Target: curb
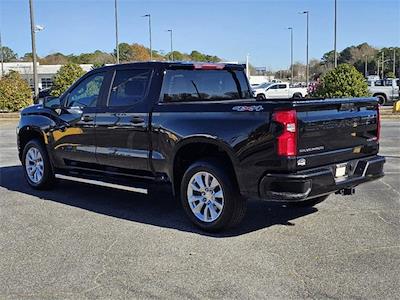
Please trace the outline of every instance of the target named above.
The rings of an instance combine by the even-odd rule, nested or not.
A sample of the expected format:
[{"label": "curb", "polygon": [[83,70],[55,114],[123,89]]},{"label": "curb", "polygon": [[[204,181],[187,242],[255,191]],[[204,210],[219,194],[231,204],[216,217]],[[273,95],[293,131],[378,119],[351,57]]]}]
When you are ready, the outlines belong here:
[{"label": "curb", "polygon": [[10,113],[0,113],[0,119],[19,119],[20,115],[20,113],[18,112],[12,112]]}]

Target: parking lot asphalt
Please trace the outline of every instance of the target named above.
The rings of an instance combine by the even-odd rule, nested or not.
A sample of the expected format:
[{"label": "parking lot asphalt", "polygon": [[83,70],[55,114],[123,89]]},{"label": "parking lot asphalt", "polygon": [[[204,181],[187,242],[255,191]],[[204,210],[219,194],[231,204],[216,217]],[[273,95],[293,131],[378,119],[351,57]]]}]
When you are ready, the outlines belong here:
[{"label": "parking lot asphalt", "polygon": [[0,128],[0,299],[121,299],[144,298],[241,298],[297,299],[302,298],[343,298],[400,299],[400,121],[383,121],[380,153],[387,157],[384,179],[357,187],[356,195],[345,197],[334,195],[314,208],[295,208],[250,200],[247,214],[240,227],[220,234],[206,234],[193,227],[165,187],[154,190],[151,197],[143,195],[63,181],[50,191],[34,191],[25,183],[16,150],[15,121],[1,120]]}]

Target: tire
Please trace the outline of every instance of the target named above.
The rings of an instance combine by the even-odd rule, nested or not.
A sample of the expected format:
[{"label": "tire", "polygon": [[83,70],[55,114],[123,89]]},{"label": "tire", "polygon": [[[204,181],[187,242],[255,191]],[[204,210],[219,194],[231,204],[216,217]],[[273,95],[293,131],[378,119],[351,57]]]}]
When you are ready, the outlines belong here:
[{"label": "tire", "polygon": [[378,100],[379,104],[383,106],[384,104],[385,106],[386,101],[386,97],[382,95],[378,95],[374,96],[379,99]]},{"label": "tire", "polygon": [[263,101],[261,100],[266,100],[266,98],[264,94],[258,94],[256,98],[256,100]]},{"label": "tire", "polygon": [[204,160],[198,161],[189,166],[183,176],[180,191],[180,200],[185,212],[190,220],[198,227],[205,231],[214,232],[233,227],[239,224],[245,215],[247,204],[246,200],[241,196],[232,174],[219,162],[213,159]]},{"label": "tire", "polygon": [[302,99],[303,98],[301,94],[299,93],[295,93],[292,98],[295,99]]},{"label": "tire", "polygon": [[[41,142],[36,139],[31,140],[25,145],[22,158],[23,169],[25,178],[28,183],[32,188],[37,189],[46,189],[50,188],[53,184],[55,180],[54,175],[50,161],[46,150]],[[32,170],[30,174],[28,174],[29,170]]]},{"label": "tire", "polygon": [[290,202],[290,206],[295,207],[312,207],[318,204],[319,203],[323,202],[325,200],[330,196],[328,195],[324,195],[326,196],[322,196],[306,200],[298,202]]}]

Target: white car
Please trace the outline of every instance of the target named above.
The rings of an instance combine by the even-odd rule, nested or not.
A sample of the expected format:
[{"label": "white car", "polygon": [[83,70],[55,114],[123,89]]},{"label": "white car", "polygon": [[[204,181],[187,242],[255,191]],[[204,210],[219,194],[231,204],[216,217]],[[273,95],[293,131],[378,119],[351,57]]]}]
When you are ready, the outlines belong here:
[{"label": "white car", "polygon": [[368,89],[369,91],[373,96],[378,98],[380,104],[383,105],[386,103],[390,103],[398,99],[399,97],[399,90],[400,80],[398,79],[386,79],[384,80],[368,80]]},{"label": "white car", "polygon": [[280,82],[282,83],[266,83],[262,84],[253,90],[255,96],[258,100],[271,99],[294,98],[298,99],[303,98],[307,96],[307,88],[303,88],[299,87],[295,88],[291,87],[289,83]]}]

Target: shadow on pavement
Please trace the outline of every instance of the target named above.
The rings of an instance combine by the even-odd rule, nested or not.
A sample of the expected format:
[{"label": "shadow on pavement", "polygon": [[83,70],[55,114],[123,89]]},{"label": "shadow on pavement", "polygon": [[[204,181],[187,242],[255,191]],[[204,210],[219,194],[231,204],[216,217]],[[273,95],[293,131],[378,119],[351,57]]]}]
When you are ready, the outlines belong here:
[{"label": "shadow on pavement", "polygon": [[12,191],[20,192],[40,198],[44,200],[56,202],[117,218],[147,224],[215,237],[229,237],[241,235],[274,225],[280,225],[293,226],[292,220],[316,212],[317,208],[287,208],[281,205],[260,201],[249,201],[247,213],[242,223],[237,227],[221,233],[206,233],[197,228],[186,218],[185,214],[178,201],[174,199],[170,190],[167,186],[154,187],[150,192],[150,196],[67,181],[59,181],[54,189],[45,191],[35,190],[29,187],[25,180],[21,166],[0,167],[0,186]]}]

